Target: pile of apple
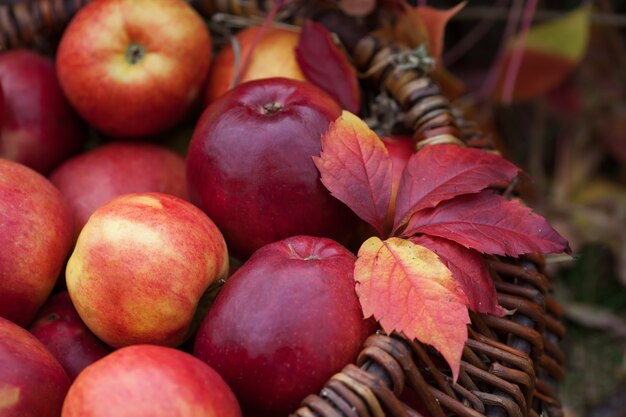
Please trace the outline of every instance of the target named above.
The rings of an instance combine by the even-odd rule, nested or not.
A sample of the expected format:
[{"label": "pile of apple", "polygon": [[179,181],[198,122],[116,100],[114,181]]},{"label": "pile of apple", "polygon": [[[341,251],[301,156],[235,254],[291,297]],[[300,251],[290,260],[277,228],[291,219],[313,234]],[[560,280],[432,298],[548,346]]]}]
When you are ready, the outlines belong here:
[{"label": "pile of apple", "polygon": [[[319,88],[305,80],[294,55],[299,33],[269,26],[261,38],[256,27],[237,33],[239,52],[229,42],[212,60],[212,40],[206,24],[184,0],[96,0],[78,12],[64,33],[54,59],[23,50],[0,53],[0,415],[4,417],[116,417],[287,416],[305,396],[320,389],[324,382],[356,357],[365,339],[376,327],[364,318],[353,285],[354,254],[346,248],[358,228],[356,217],[323,187],[311,157],[320,154],[320,137],[341,113],[341,106]],[[172,135],[177,126],[190,121],[196,125],[185,159],[154,139]],[[409,158],[413,145],[402,138],[387,142],[398,167]],[[238,75],[236,53],[245,54],[257,40],[245,75]],[[105,141],[97,147],[87,143],[94,131]]]}]

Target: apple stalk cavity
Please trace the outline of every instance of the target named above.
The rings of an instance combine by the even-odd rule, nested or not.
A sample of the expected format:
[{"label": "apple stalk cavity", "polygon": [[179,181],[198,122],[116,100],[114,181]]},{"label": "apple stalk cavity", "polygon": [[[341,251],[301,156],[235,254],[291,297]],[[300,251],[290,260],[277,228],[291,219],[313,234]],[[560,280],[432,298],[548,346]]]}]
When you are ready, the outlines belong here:
[{"label": "apple stalk cavity", "polygon": [[146,53],[146,49],[142,45],[135,43],[131,43],[128,48],[126,54],[126,58],[128,62],[132,64],[136,64],[140,62],[144,57]]}]

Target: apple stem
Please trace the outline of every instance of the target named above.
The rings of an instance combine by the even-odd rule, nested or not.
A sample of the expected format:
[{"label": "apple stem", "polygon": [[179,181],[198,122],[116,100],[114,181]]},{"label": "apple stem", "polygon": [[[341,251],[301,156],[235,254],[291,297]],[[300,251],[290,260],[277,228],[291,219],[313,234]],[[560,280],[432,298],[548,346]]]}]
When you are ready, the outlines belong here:
[{"label": "apple stem", "polygon": [[283,107],[282,103],[276,102],[273,102],[263,105],[263,113],[267,115],[272,115],[277,113],[281,111]]},{"label": "apple stem", "polygon": [[131,43],[128,47],[126,53],[126,60],[132,64],[135,64],[142,60],[145,55],[145,48],[140,45],[135,43]]}]

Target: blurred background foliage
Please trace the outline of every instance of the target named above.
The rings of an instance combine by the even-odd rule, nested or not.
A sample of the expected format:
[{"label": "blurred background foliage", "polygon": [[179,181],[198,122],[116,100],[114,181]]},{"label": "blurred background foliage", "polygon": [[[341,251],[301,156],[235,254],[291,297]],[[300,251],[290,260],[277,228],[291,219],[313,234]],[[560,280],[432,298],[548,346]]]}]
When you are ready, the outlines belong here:
[{"label": "blurred background foliage", "polygon": [[[626,1],[595,1],[471,0],[447,25],[443,61],[450,72],[462,80],[467,90],[462,99],[470,103],[475,115],[492,134],[503,153],[530,174],[532,185],[522,187],[527,201],[539,212],[549,217],[554,226],[569,239],[575,252],[575,257],[549,257],[548,264],[554,278],[557,296],[563,304],[569,331],[564,344],[568,358],[568,375],[562,387],[562,397],[569,416],[611,417],[626,416]],[[503,81],[515,71],[512,97],[503,95]],[[459,2],[430,0],[426,4],[431,7],[449,8]],[[523,53],[517,69],[511,56],[517,48]]]}]

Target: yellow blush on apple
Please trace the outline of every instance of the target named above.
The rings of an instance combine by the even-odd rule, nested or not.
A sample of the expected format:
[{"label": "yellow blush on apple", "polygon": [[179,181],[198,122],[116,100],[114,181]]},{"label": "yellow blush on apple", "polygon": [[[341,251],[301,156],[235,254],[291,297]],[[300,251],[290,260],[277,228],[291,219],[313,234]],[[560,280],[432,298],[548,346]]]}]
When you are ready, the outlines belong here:
[{"label": "yellow blush on apple", "polygon": [[188,334],[199,303],[204,293],[210,285],[228,273],[228,254],[222,234],[208,217],[192,204],[174,196],[157,193],[134,193],[117,197],[95,211],[79,235],[75,249],[67,264],[66,275],[68,292],[81,318],[94,334],[111,346],[118,347],[142,343],[172,346],[182,343]]}]

